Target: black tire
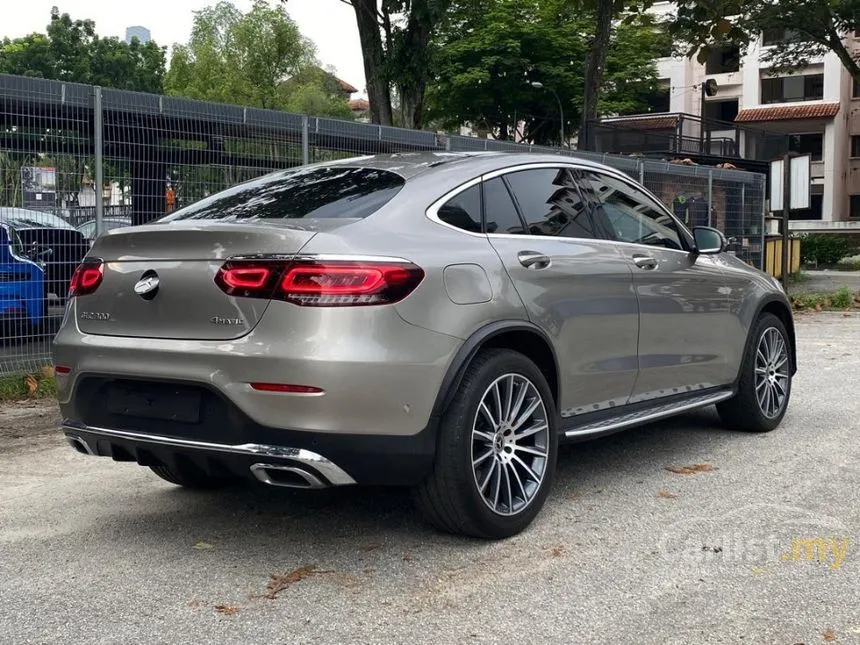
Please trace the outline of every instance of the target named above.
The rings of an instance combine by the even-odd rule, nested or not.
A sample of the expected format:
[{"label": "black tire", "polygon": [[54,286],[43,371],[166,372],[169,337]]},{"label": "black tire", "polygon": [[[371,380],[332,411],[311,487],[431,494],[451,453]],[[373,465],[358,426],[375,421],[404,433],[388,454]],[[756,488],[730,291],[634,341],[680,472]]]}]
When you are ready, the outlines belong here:
[{"label": "black tire", "polygon": [[[546,379],[536,365],[524,355],[508,349],[492,349],[481,352],[468,366],[456,395],[441,419],[435,459],[431,472],[415,490],[416,503],[427,521],[441,531],[487,539],[500,539],[516,535],[529,526],[541,509],[552,486],[558,451],[558,440],[555,403]],[[498,378],[509,374],[520,376],[531,382],[542,402],[548,431],[540,434],[546,452],[541,480],[529,495],[529,500],[521,510],[508,514],[496,513],[483,498],[472,466],[473,428],[483,396]],[[499,465],[498,487],[502,486],[502,472],[506,473],[507,484],[515,481],[510,472],[516,469],[510,465],[506,471]],[[512,497],[508,510],[517,508]],[[492,455],[487,463],[497,459]],[[525,491],[520,480],[520,490]],[[534,402],[537,396],[527,400]]]},{"label": "black tire", "polygon": [[152,472],[162,479],[170,483],[190,489],[203,490],[208,490],[226,487],[235,483],[235,479],[215,477],[208,475],[195,467],[185,464],[173,466],[160,465],[149,466]]},{"label": "black tire", "polygon": [[[774,430],[782,421],[790,401],[793,360],[790,348],[790,339],[784,324],[777,316],[766,312],[758,320],[753,327],[741,368],[738,391],[734,397],[716,405],[717,409],[724,426],[733,430],[762,433]],[[776,329],[782,338],[788,355],[787,371],[788,375],[785,400],[779,413],[774,416],[768,416],[764,413],[756,395],[756,358],[759,344],[765,332],[771,329]]]}]

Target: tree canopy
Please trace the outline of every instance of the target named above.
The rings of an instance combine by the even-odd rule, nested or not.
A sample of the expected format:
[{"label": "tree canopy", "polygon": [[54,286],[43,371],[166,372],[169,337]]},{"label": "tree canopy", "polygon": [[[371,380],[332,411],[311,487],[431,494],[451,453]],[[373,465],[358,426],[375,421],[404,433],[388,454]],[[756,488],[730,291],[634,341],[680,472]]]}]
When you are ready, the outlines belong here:
[{"label": "tree canopy", "polygon": [[[496,137],[504,139],[511,137],[518,121],[526,122],[524,137],[538,143],[559,142],[559,110],[557,96],[563,106],[566,135],[574,133],[582,116],[586,63],[590,50],[590,36],[594,30],[594,12],[571,12],[568,0],[486,0],[481,3],[467,1],[455,3],[440,28],[434,43],[431,63],[435,73],[428,87],[429,117],[450,128],[468,122],[493,132]],[[619,23],[612,28],[613,46],[608,50],[599,108],[604,115],[648,111],[648,100],[658,89],[654,60],[665,45],[666,35],[660,32],[649,17],[642,15]],[[532,82],[540,83],[543,87],[533,87]]]},{"label": "tree canopy", "polygon": [[738,46],[742,53],[766,30],[779,30],[785,35],[775,45],[762,51],[762,61],[769,63],[774,72],[797,70],[807,66],[810,60],[831,51],[837,55],[844,66],[854,78],[860,80],[860,66],[846,45],[844,38],[847,33],[860,28],[860,0],[676,0],[677,14],[670,27],[671,32],[685,48],[684,53],[704,61],[714,47],[729,45]]},{"label": "tree canopy", "polygon": [[162,92],[165,70],[165,50],[152,41],[144,44],[135,39],[128,43],[115,37],[103,38],[97,34],[93,20],[73,20],[69,14],[53,11],[45,34],[36,33],[17,39],[5,38],[0,44],[0,73],[4,73],[81,83],[93,84],[114,88],[158,93]]},{"label": "tree canopy", "polygon": [[320,69],[316,60],[314,44],[302,35],[298,27],[281,6],[272,6],[263,0],[255,0],[250,10],[245,14],[229,2],[223,1],[196,12],[190,40],[185,44],[174,47],[165,83],[167,93],[185,97],[274,109],[282,109],[322,116],[351,117],[347,98],[341,93],[331,73]]}]

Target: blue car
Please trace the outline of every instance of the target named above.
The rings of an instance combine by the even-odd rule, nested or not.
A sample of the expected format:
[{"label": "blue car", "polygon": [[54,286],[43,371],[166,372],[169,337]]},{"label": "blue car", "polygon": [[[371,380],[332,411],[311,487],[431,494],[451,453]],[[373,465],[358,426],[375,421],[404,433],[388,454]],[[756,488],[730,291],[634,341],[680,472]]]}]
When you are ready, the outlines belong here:
[{"label": "blue car", "polygon": [[23,244],[16,230],[8,223],[0,222],[0,325],[4,336],[24,336],[34,328],[38,328],[43,321],[45,309],[44,284],[44,270],[40,265],[27,257]]}]

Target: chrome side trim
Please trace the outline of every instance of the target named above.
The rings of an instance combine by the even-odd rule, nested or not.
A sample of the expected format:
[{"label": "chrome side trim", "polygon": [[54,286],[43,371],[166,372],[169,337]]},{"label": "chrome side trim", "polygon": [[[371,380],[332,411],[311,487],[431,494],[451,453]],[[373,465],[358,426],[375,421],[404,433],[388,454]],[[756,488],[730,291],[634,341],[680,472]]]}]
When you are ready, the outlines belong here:
[{"label": "chrome side trim", "polygon": [[73,433],[80,431],[91,433],[102,437],[124,439],[174,447],[213,451],[244,455],[289,459],[303,464],[323,475],[332,485],[339,486],[356,484],[355,480],[341,468],[323,456],[305,449],[249,443],[234,445],[204,442],[158,435],[154,435],[88,426],[76,420],[66,419],[61,423],[61,427],[67,435],[71,434],[81,441],[82,439]]},{"label": "chrome side trim", "polygon": [[611,419],[584,425],[564,432],[564,436],[568,438],[584,436],[617,430],[647,423],[726,400],[735,395],[731,390],[716,393],[704,395],[676,403],[664,405],[638,412],[630,413]]},{"label": "chrome side trim", "polygon": [[[260,463],[251,465],[250,469],[255,478],[261,482],[268,485],[278,487],[306,489],[319,489],[328,487],[321,480],[311,473],[297,467],[281,465]],[[300,477],[305,481],[307,485],[303,486],[281,482],[272,478],[270,471],[279,471],[292,473]]]}]

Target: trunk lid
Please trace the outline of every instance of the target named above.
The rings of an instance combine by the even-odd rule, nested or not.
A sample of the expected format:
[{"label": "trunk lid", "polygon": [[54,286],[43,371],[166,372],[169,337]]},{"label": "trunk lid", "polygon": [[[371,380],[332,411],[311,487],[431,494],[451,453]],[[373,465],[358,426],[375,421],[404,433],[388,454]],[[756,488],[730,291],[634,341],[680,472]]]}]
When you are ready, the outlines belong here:
[{"label": "trunk lid", "polygon": [[[80,331],[89,334],[146,338],[210,340],[230,340],[246,335],[257,325],[269,304],[267,299],[234,297],[226,294],[215,282],[215,276],[229,257],[268,254],[282,255],[287,259],[298,252],[320,229],[330,229],[350,223],[346,220],[287,222],[270,220],[265,222],[222,223],[186,221],[113,230],[98,238],[88,256],[104,261],[103,280],[94,294],[75,297],[75,314]],[[134,290],[139,281],[156,276],[158,287],[142,294]]]}]

